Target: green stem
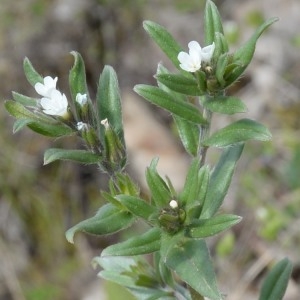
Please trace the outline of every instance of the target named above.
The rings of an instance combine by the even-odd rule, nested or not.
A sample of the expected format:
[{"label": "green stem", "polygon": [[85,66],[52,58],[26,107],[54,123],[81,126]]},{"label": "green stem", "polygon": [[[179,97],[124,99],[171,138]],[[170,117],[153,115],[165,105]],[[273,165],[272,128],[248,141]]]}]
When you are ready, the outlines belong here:
[{"label": "green stem", "polygon": [[205,165],[206,155],[208,148],[207,146],[202,145],[203,141],[208,137],[210,132],[210,128],[212,116],[212,112],[209,110],[205,108],[203,110],[203,116],[206,120],[207,122],[208,123],[204,125],[200,125],[199,145],[198,154],[201,160],[201,166]]}]

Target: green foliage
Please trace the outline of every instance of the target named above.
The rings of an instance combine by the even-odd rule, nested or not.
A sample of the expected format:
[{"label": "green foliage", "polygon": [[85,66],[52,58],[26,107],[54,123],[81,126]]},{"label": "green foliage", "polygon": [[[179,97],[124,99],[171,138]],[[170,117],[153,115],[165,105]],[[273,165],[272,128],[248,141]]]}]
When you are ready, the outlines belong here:
[{"label": "green foliage", "polygon": [[249,119],[242,119],[235,122],[225,127],[214,133],[209,137],[203,141],[204,146],[208,146],[221,147],[219,148],[225,147],[250,140],[267,141],[271,139],[271,134],[267,128],[261,124]]},{"label": "green foliage", "polygon": [[207,246],[204,240],[188,239],[184,238],[180,233],[170,238],[163,238],[162,241],[165,245],[162,245],[161,255],[163,260],[169,268],[191,287],[201,295],[209,298],[213,300],[220,300],[221,296],[218,290],[212,263]]},{"label": "green foliage", "polygon": [[100,156],[95,154],[88,151],[82,150],[69,150],[53,148],[49,148],[44,154],[44,165],[45,165],[57,160],[68,160],[81,163],[88,164],[93,164],[97,163],[102,160]]},{"label": "green foliage", "polygon": [[29,83],[34,87],[36,83],[40,82],[41,83],[43,82],[43,78],[35,69],[32,65],[29,59],[26,57],[23,62],[23,67],[25,75]]},{"label": "green foliage", "polygon": [[191,122],[202,124],[207,123],[203,117],[197,108],[197,107],[187,102],[182,101],[179,99],[171,97],[168,93],[157,87],[142,84],[134,86],[134,91],[144,98],[152,103],[161,107],[169,111],[175,115]]},{"label": "green foliage", "polygon": [[281,300],[283,297],[285,293],[292,270],[292,263],[286,258],[276,264],[271,270],[268,274],[265,280],[264,280],[260,295],[259,300]]},{"label": "green foliage", "polygon": [[[172,74],[160,64],[155,75],[157,86],[142,84],[134,86],[134,91],[145,99],[169,112],[173,118],[183,145],[192,158],[183,189],[176,192],[169,178],[163,179],[157,171],[158,158],[153,159],[145,174],[150,194],[150,201],[141,196],[138,187],[124,170],[127,158],[123,127],[120,91],[117,76],[112,67],[105,66],[100,76],[95,102],[90,98],[87,86],[84,61],[80,54],[73,50],[74,62],[69,74],[69,81],[72,103],[67,103],[67,115],[49,115],[42,109],[43,101],[13,92],[13,100],[6,101],[5,106],[8,112],[17,119],[13,131],[17,131],[26,126],[43,135],[58,137],[75,134],[84,142],[87,150],[49,148],[44,154],[44,164],[59,160],[69,160],[86,164],[96,164],[109,175],[109,192],[101,192],[108,203],[100,207],[96,215],[80,222],[66,232],[66,239],[72,244],[77,231],[100,236],[112,234],[130,227],[136,220],[141,220],[148,226],[145,232],[109,246],[102,251],[101,256],[94,259],[94,263],[104,268],[98,275],[126,287],[139,299],[201,299],[205,297],[214,300],[222,300],[213,265],[205,239],[228,229],[240,221],[241,217],[232,214],[218,213],[224,201],[245,142],[250,140],[267,141],[271,139],[271,134],[267,128],[258,122],[245,118],[232,122],[211,134],[210,130],[213,113],[228,115],[247,112],[247,107],[240,99],[226,95],[225,89],[240,77],[253,58],[257,40],[266,29],[278,19],[272,18],[263,23],[246,43],[233,53],[229,53],[228,42],[224,36],[222,21],[216,5],[212,1],[207,0],[204,13],[205,47],[197,50],[189,43],[190,53],[180,53],[182,48],[165,28],[151,21],[144,21],[144,29],[180,72]],[[261,294],[261,299],[282,299],[291,271],[291,264],[287,259],[278,264],[266,279]],[[38,82],[51,89],[26,57],[24,61],[24,72],[32,87]],[[210,147],[224,148],[213,168],[206,164],[206,154]],[[154,253],[154,268],[144,259],[137,256]],[[46,100],[52,101],[51,96],[45,96]],[[136,256],[129,259],[122,256]]]},{"label": "green foliage", "polygon": [[66,238],[70,243],[74,243],[74,236],[76,232],[83,232],[96,235],[105,235],[114,233],[131,226],[135,219],[129,212],[121,210],[111,204],[107,204],[102,206],[99,210],[95,216],[81,222],[69,229],[66,233]]},{"label": "green foliage", "polygon": [[162,50],[177,68],[180,69],[179,64],[179,62],[177,58],[178,54],[182,49],[181,47],[167,30],[162,26],[151,21],[144,21],[143,25],[145,30],[154,41]]}]

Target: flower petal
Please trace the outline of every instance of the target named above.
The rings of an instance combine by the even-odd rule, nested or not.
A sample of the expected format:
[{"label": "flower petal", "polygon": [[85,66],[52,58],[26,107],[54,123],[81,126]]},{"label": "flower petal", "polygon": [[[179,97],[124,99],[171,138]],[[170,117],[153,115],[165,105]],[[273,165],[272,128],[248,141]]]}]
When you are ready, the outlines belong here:
[{"label": "flower petal", "polygon": [[201,56],[203,61],[206,62],[210,62],[211,59],[213,55],[215,48],[215,43],[211,43],[213,44],[207,46],[203,48],[202,47]]}]

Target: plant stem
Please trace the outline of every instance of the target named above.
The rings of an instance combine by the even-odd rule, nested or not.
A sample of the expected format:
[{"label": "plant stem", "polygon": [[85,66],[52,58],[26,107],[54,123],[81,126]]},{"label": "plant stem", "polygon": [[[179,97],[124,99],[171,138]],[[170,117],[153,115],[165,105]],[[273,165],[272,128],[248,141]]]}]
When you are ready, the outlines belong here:
[{"label": "plant stem", "polygon": [[202,145],[203,141],[209,136],[211,122],[212,116],[212,112],[209,110],[205,108],[203,108],[203,116],[206,120],[207,122],[208,123],[204,125],[200,125],[199,145],[198,154],[201,160],[200,163],[201,166],[205,165],[206,155],[208,148],[207,146]]}]

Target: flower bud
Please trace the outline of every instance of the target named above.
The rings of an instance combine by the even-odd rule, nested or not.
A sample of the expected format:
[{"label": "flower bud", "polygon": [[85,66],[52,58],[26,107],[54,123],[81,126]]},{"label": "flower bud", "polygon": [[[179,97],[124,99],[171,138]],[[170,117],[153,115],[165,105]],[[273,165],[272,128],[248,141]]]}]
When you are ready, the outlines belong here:
[{"label": "flower bud", "polygon": [[158,220],[159,223],[161,227],[169,233],[174,234],[180,230],[183,226],[184,220],[185,222],[186,215],[185,211],[181,208],[179,208],[178,203],[176,200],[171,200],[169,203],[169,207],[162,209],[159,215]]},{"label": "flower bud", "polygon": [[105,119],[101,121],[101,123],[105,128],[104,137],[105,148],[104,157],[104,162],[105,166],[104,166],[109,173],[122,170],[124,167],[126,163],[126,152],[125,147],[115,131],[109,124],[107,119]]},{"label": "flower bud", "polygon": [[94,128],[93,128],[89,125],[86,123],[82,122],[78,122],[77,124],[77,128],[81,133],[81,135],[85,142],[88,148],[92,150],[94,153],[98,153],[98,154],[102,153],[102,148],[103,148]]}]

